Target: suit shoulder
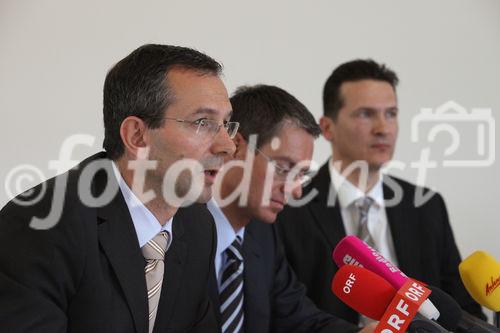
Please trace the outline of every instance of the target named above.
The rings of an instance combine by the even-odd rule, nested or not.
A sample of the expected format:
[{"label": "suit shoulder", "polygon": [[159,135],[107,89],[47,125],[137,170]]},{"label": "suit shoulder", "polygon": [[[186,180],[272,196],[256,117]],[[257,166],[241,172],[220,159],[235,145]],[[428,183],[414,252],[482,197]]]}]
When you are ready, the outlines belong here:
[{"label": "suit shoulder", "polygon": [[74,172],[69,171],[49,179],[19,194],[8,202],[0,211],[0,217],[15,216],[19,218],[36,216],[37,217],[42,217],[49,214],[55,200],[66,200],[71,203],[73,195],[72,186],[75,182]]},{"label": "suit shoulder", "polygon": [[417,185],[401,178],[390,175],[385,175],[383,180],[385,186],[391,186],[391,183],[396,185],[400,187],[405,195],[409,194],[409,193],[413,194],[418,191],[422,194],[427,194],[432,192],[434,197],[435,196],[441,197],[440,193],[433,190],[427,187],[423,186]]},{"label": "suit shoulder", "polygon": [[[18,195],[6,204],[0,212],[0,219],[2,223],[7,223],[15,221],[22,225],[30,221],[34,218],[44,219],[56,211],[60,210],[59,216],[68,217],[64,221],[75,221],[80,219],[90,211],[89,207],[82,202],[81,194],[84,189],[89,188],[92,179],[89,177],[89,184],[82,184],[82,174],[89,163],[106,157],[102,154],[97,154],[88,158],[71,169],[63,173],[49,179]],[[56,225],[61,226],[69,224],[58,221]],[[91,177],[95,173],[89,173]]]},{"label": "suit shoulder", "polygon": [[396,191],[401,191],[403,205],[410,206],[420,211],[427,211],[438,212],[446,211],[446,206],[445,201],[441,194],[427,187],[419,186],[402,179],[392,176],[384,176],[384,197],[390,200],[399,195]]}]

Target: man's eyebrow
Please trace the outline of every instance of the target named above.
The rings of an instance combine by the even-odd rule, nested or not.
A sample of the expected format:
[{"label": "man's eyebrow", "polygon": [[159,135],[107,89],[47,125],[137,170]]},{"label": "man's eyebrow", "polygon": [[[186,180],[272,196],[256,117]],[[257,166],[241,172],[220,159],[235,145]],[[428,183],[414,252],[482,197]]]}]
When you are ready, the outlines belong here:
[{"label": "man's eyebrow", "polygon": [[[358,108],[354,111],[357,112],[361,111],[378,112],[379,110],[379,109],[369,106],[362,106]],[[398,107],[396,106],[389,106],[389,107],[382,109],[385,111],[389,110],[394,111],[399,111]]]},{"label": "man's eyebrow", "polygon": [[217,115],[218,113],[219,112],[214,109],[210,108],[199,108],[190,115],[196,116],[194,115]]},{"label": "man's eyebrow", "polygon": [[358,107],[355,111],[364,111],[377,112],[378,109],[370,106],[360,106],[362,107]]},{"label": "man's eyebrow", "polygon": [[[204,115],[216,116],[220,114],[220,112],[214,109],[210,108],[200,108],[191,114],[191,116]],[[233,113],[232,109],[225,118],[224,116],[225,119],[229,119],[232,115]]]},{"label": "man's eyebrow", "polygon": [[[289,163],[291,168],[293,168],[300,162],[297,162],[287,156],[277,155],[279,156],[272,157],[274,160],[284,162]],[[304,167],[300,169],[305,171],[310,169],[311,168]]]}]

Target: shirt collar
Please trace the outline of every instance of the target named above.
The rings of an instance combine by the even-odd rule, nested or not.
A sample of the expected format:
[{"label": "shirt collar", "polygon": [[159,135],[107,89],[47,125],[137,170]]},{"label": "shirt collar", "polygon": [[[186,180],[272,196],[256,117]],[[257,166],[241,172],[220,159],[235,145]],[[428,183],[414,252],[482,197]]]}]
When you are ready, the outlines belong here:
[{"label": "shirt collar", "polygon": [[[364,197],[366,194],[353,184],[336,169],[333,164],[333,160],[331,158],[328,165],[331,179],[332,185],[336,191],[341,208],[346,208],[358,199]],[[372,198],[378,207],[384,207],[383,189],[382,182],[382,177],[380,174],[378,179],[375,185],[366,195],[368,197]]]},{"label": "shirt collar", "polygon": [[162,231],[167,231],[169,234],[167,248],[169,247],[172,242],[173,236],[172,229],[173,217],[171,218],[162,226],[156,218],[151,212],[136,196],[125,182],[114,162],[112,164],[114,173],[130,213],[140,246],[141,248],[149,241]]},{"label": "shirt collar", "polygon": [[238,232],[235,232],[229,221],[220,208],[215,200],[212,198],[207,204],[207,208],[211,213],[214,219],[216,227],[217,237],[217,250],[216,255],[219,256],[233,243],[237,236],[243,241],[245,228],[241,228]]}]

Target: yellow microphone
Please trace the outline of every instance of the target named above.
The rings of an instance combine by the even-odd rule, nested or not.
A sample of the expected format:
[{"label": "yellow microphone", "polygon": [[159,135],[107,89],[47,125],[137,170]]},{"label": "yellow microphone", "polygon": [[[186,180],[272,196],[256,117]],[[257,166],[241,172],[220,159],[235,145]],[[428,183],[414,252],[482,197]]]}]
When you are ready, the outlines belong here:
[{"label": "yellow microphone", "polygon": [[460,263],[459,270],[461,278],[467,290],[474,300],[483,306],[497,313],[496,316],[497,326],[498,328],[498,313],[500,310],[500,264],[490,255],[483,251],[476,251]]}]

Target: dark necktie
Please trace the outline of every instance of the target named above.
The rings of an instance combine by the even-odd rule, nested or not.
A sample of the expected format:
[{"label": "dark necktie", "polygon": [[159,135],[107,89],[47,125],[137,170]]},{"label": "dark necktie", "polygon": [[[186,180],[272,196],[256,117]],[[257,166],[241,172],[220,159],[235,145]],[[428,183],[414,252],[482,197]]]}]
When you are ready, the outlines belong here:
[{"label": "dark necktie", "polygon": [[241,248],[241,244],[238,237],[225,251],[227,259],[222,273],[221,282],[219,290],[220,302],[220,311],[221,315],[222,333],[242,333],[244,316],[243,309],[243,272],[244,266]]}]

